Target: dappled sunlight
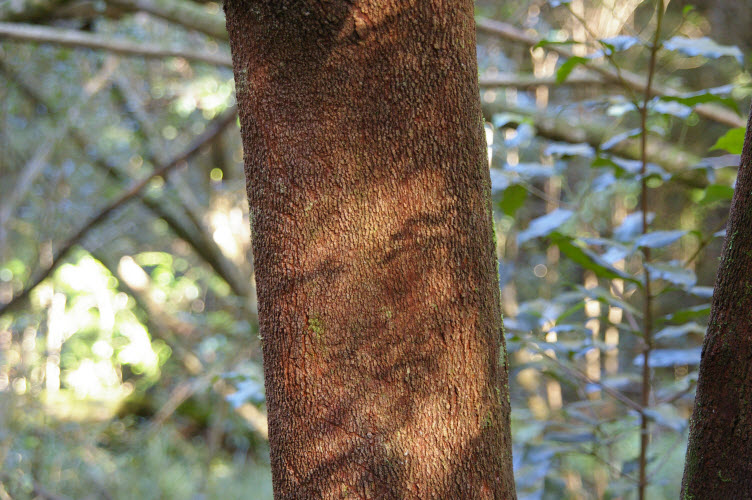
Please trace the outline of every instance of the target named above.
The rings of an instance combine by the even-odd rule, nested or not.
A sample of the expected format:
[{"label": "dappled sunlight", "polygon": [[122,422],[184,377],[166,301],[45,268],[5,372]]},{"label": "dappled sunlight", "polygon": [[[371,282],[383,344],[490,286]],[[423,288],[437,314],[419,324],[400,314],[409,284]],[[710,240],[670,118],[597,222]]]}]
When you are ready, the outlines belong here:
[{"label": "dappled sunlight", "polygon": [[137,322],[123,324],[118,332],[128,339],[128,343],[117,353],[117,358],[121,363],[133,365],[137,369],[151,375],[155,375],[158,367],[158,358],[152,347],[148,333],[144,327]]},{"label": "dappled sunlight", "polygon": [[150,280],[147,274],[135,261],[131,256],[123,256],[118,263],[118,275],[133,289],[142,291],[147,289]]},{"label": "dappled sunlight", "polygon": [[[121,380],[112,363],[108,360],[101,360],[85,359],[75,368],[66,372],[63,379],[73,391],[76,397],[84,399],[88,398],[103,401],[120,399],[123,395]],[[121,361],[130,362],[124,359],[121,351]]]},{"label": "dappled sunlight", "polygon": [[[728,377],[750,372],[743,343],[731,348],[745,325],[743,291],[725,302],[738,307],[711,320],[711,303],[725,298],[713,288],[724,238],[739,253],[746,234],[725,227],[740,168],[751,79],[748,66],[752,13],[743,2],[668,0],[432,1],[257,2],[253,10],[240,0],[227,32],[223,3],[179,0],[76,2],[0,0],[0,430],[0,499],[272,498],[270,466],[300,498],[489,498],[500,473],[514,475],[518,498],[677,498],[704,341],[715,339],[703,356],[718,366],[694,421],[710,427],[711,445],[698,448],[704,461],[729,428],[734,432],[726,452],[748,437],[746,385]],[[734,254],[737,275],[722,267],[718,282],[743,286],[746,253]],[[731,484],[733,467],[702,467],[720,487]],[[508,407],[512,407],[513,472],[505,451]],[[741,481],[748,480],[744,449],[722,455],[741,465]],[[476,361],[489,349],[500,354],[484,364]],[[474,52],[480,71],[465,71]],[[506,330],[495,328],[500,303]],[[259,49],[238,52],[238,39]],[[236,36],[234,69],[228,40]],[[480,246],[489,259],[474,259]],[[484,278],[498,275],[500,288]]]},{"label": "dappled sunlight", "polygon": [[215,207],[208,213],[209,225],[212,230],[212,237],[222,250],[225,255],[236,262],[244,262],[251,242],[250,235],[250,224],[242,209],[238,207],[227,206],[227,203],[218,202]]}]

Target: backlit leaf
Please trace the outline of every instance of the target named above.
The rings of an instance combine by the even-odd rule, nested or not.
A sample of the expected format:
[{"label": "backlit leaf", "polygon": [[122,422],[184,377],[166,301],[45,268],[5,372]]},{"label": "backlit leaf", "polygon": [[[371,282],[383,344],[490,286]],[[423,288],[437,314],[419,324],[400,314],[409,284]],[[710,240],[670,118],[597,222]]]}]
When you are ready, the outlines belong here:
[{"label": "backlit leaf", "polygon": [[676,241],[686,234],[688,231],[676,230],[671,231],[655,231],[640,235],[635,241],[635,245],[639,247],[658,248],[667,246]]},{"label": "backlit leaf", "polygon": [[693,39],[677,36],[663,42],[664,48],[671,51],[675,51],[691,57],[697,56],[701,56],[713,59],[728,56],[734,57],[741,65],[743,61],[743,53],[737,46],[724,46],[707,37]]},{"label": "backlit leaf", "polygon": [[560,66],[556,72],[556,80],[559,84],[563,83],[575,68],[577,66],[588,62],[587,58],[577,56],[573,56],[568,59]]},{"label": "backlit leaf", "polygon": [[733,128],[728,131],[716,141],[716,142],[711,148],[711,150],[725,150],[732,154],[741,154],[743,147],[745,135],[745,127],[739,127],[737,128]]},{"label": "backlit leaf", "polygon": [[693,271],[675,264],[667,263],[653,263],[645,265],[649,270],[652,278],[667,281],[683,288],[691,288],[696,282],[696,277]]},{"label": "backlit leaf", "polygon": [[519,208],[521,208],[527,198],[528,192],[524,187],[518,184],[514,184],[505,189],[502,194],[498,205],[502,212],[506,215],[513,217]]},{"label": "backlit leaf", "polygon": [[680,338],[692,333],[697,334],[703,334],[707,328],[695,322],[690,322],[679,325],[668,326],[655,333],[654,338],[656,340],[664,340]]},{"label": "backlit leaf", "polygon": [[711,184],[705,188],[704,197],[699,201],[703,204],[709,204],[718,201],[728,201],[732,199],[734,192],[733,188],[725,185]]},{"label": "backlit leaf", "polygon": [[571,238],[563,235],[555,231],[551,236],[553,241],[564,255],[585,269],[591,270],[598,276],[611,279],[618,278],[634,281],[634,278],[612,266],[592,251],[579,245]]},{"label": "backlit leaf", "polygon": [[565,223],[574,215],[574,211],[563,209],[557,209],[545,215],[532,220],[530,224],[526,230],[522,231],[518,234],[518,243],[521,244],[529,240],[534,238],[548,235]]},{"label": "backlit leaf", "polygon": [[[686,365],[698,365],[700,361],[702,347],[694,347],[696,348],[678,349],[656,349],[651,352],[648,361],[648,365],[652,367],[668,367]],[[639,355],[634,360],[634,365],[639,366],[644,366],[644,360],[643,355]]]}]

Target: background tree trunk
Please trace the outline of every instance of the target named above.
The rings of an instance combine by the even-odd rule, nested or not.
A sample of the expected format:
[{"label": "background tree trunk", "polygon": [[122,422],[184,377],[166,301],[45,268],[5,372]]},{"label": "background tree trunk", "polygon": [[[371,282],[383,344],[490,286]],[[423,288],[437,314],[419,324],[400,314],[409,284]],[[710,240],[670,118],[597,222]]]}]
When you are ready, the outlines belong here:
[{"label": "background tree trunk", "polygon": [[752,498],[752,165],[752,119],[748,124],[746,137],[728,222],[726,239],[717,276],[709,325],[703,348],[696,399],[693,413],[682,488],[682,499],[708,499],[712,498],[739,499]]},{"label": "background tree trunk", "polygon": [[489,174],[478,92],[473,6],[471,0],[293,1],[227,0],[226,9],[240,113],[251,216],[268,407],[273,482],[276,498],[514,498],[507,378],[493,232]]}]

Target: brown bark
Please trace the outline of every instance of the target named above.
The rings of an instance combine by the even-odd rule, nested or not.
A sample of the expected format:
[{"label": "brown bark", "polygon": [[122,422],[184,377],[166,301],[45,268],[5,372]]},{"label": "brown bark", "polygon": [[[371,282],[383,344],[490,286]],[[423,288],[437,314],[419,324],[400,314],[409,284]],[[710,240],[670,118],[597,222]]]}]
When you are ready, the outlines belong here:
[{"label": "brown bark", "polygon": [[225,7],[233,58],[254,237],[253,242],[266,382],[273,481],[276,498],[515,498],[511,460],[508,387],[492,225],[489,178],[478,90],[473,11],[471,0],[355,1],[228,0]]},{"label": "brown bark", "polygon": [[732,499],[752,499],[752,164],[752,118],[747,126],[747,133],[728,222],[726,239],[717,276],[709,325],[703,349],[696,400],[692,419],[682,487],[682,498],[695,500],[715,498]]}]

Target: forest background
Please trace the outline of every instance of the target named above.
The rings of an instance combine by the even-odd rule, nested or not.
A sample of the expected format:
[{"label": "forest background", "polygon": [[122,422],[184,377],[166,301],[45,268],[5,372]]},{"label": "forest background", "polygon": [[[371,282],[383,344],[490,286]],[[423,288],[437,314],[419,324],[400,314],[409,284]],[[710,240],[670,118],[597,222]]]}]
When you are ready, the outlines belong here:
[{"label": "forest background", "polygon": [[[184,0],[10,0],[0,3],[0,329],[0,498],[244,498],[271,498],[262,371],[250,250],[251,238],[228,45],[220,3]],[[519,498],[633,498],[643,461],[650,499],[678,496],[700,351],[743,138],[751,81],[745,65],[752,41],[752,10],[741,1],[670,2],[660,24],[655,2],[600,0],[530,2],[476,1],[479,72],[493,189],[499,270],[510,364],[515,476]],[[641,444],[640,425],[647,425],[650,441]]]}]

